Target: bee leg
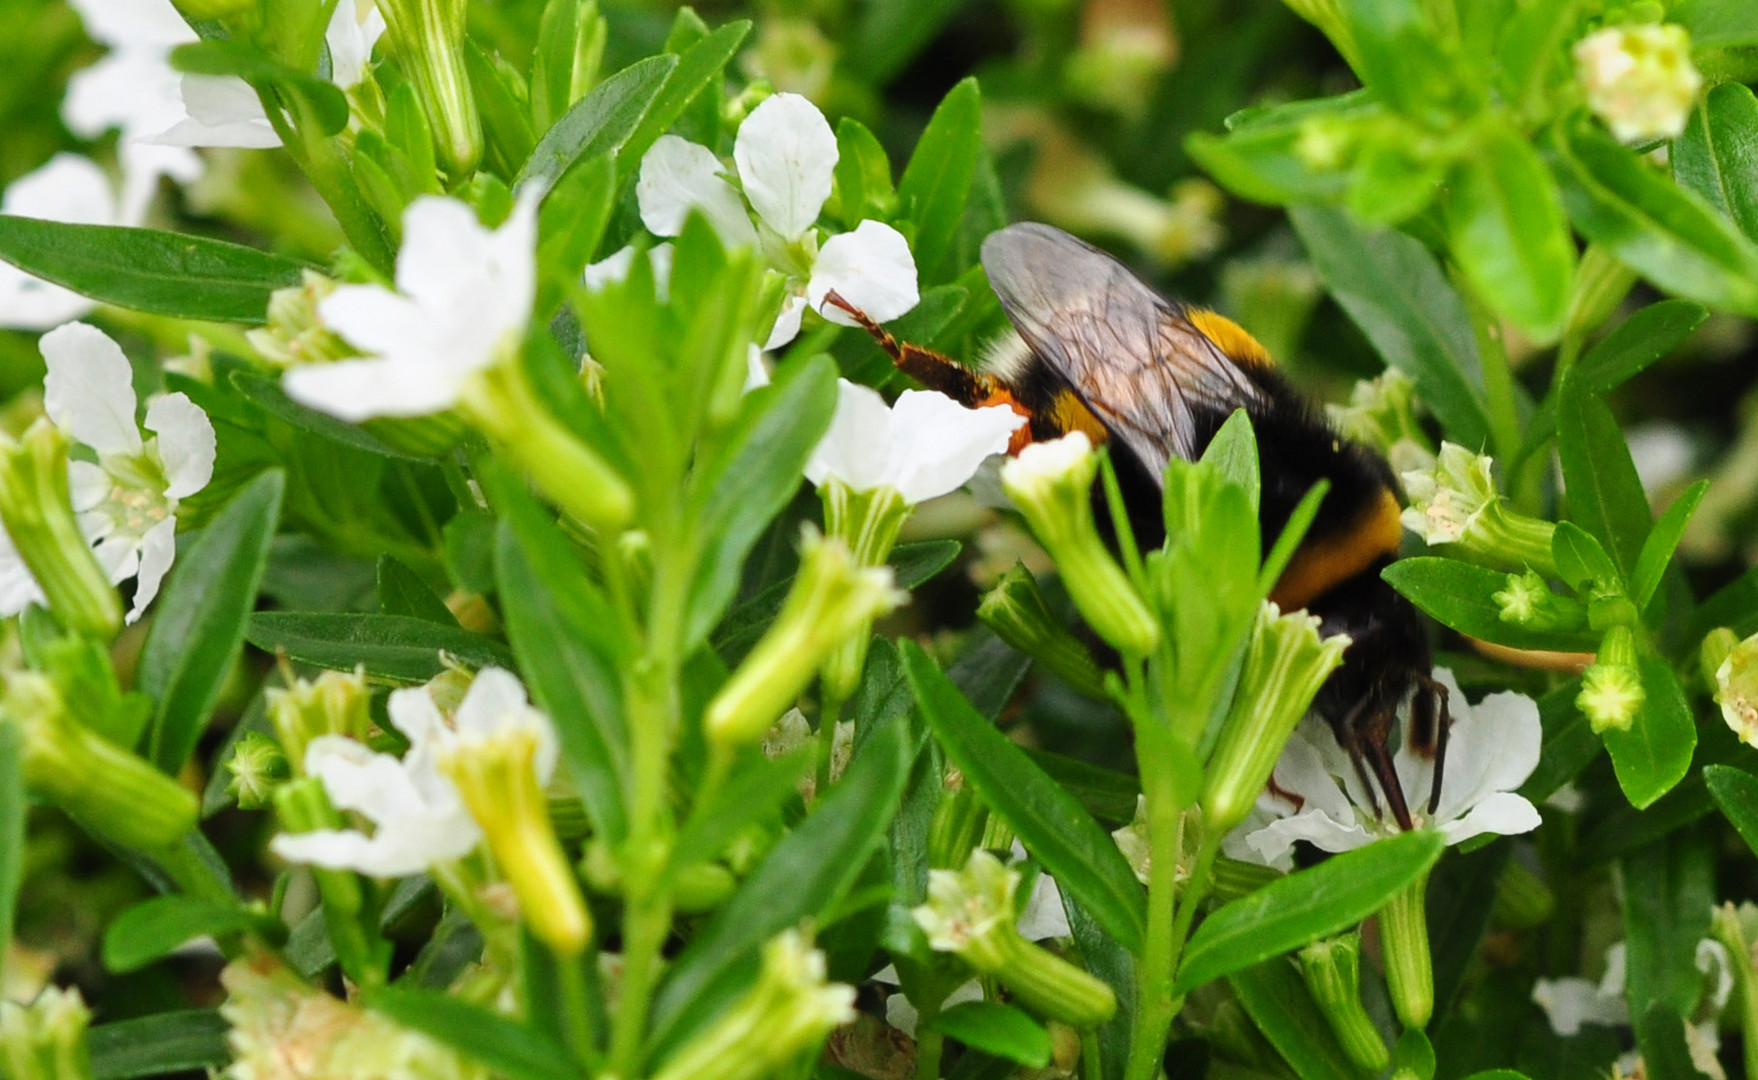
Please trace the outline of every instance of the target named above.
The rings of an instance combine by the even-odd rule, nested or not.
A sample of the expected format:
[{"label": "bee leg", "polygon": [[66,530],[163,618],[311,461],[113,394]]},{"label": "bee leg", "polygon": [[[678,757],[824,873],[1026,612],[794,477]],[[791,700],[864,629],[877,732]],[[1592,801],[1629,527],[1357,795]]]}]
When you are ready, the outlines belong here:
[{"label": "bee leg", "polygon": [[872,337],[880,349],[888,355],[899,370],[929,388],[943,393],[969,408],[1012,401],[1011,396],[996,380],[973,371],[943,355],[908,343],[900,343],[893,335],[855,306],[849,303],[834,290],[829,290],[824,302],[844,312]]},{"label": "bee leg", "polygon": [[[1424,680],[1425,684],[1417,693],[1429,703],[1426,709],[1432,726],[1430,733],[1434,750],[1434,770],[1427,810],[1431,816],[1437,812],[1444,776],[1446,753],[1452,719],[1450,713],[1448,687],[1429,676]],[[1416,713],[1413,706],[1413,721]]]},{"label": "bee leg", "polygon": [[1401,785],[1396,773],[1390,753],[1382,742],[1370,742],[1364,748],[1366,755],[1370,760],[1393,815],[1402,830],[1409,831],[1413,828],[1413,823]]}]

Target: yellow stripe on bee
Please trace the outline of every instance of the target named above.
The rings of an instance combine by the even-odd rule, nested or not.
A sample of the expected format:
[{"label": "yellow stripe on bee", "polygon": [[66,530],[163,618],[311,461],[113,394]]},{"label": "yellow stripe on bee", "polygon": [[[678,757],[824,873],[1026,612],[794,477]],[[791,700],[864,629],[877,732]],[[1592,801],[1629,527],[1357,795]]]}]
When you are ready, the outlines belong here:
[{"label": "yellow stripe on bee", "polygon": [[1237,363],[1268,368],[1274,361],[1265,348],[1250,334],[1235,322],[1211,310],[1192,308],[1186,312],[1188,321],[1207,337],[1226,355]]},{"label": "yellow stripe on bee", "polygon": [[1084,433],[1095,446],[1100,445],[1109,438],[1109,431],[1072,391],[1064,390],[1056,394],[1049,418],[1056,429],[1064,435],[1078,430]]},{"label": "yellow stripe on bee", "polygon": [[1371,504],[1347,527],[1329,536],[1304,540],[1278,581],[1270,596],[1285,612],[1303,608],[1314,599],[1365,570],[1380,558],[1397,553],[1402,539],[1401,506],[1391,491],[1382,488],[1378,500]]}]

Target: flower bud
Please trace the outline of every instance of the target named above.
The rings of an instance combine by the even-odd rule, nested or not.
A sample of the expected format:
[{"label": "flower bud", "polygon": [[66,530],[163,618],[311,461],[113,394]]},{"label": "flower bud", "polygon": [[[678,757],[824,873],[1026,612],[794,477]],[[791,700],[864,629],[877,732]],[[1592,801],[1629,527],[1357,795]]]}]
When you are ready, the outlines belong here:
[{"label": "flower bud", "polygon": [[1370,1073],[1379,1074],[1390,1064],[1390,1051],[1361,1004],[1359,974],[1360,932],[1353,932],[1340,937],[1314,942],[1299,951],[1298,957],[1305,983],[1349,1058]]},{"label": "flower bud", "polygon": [[[1714,697],[1729,728],[1748,746],[1758,746],[1758,635],[1753,635],[1730,648],[1714,671]],[[1711,645],[1706,637],[1705,653]]]},{"label": "flower bud", "polygon": [[1052,615],[1035,579],[1022,563],[1016,563],[983,598],[977,610],[978,618],[991,628],[1004,642],[1030,657],[1080,693],[1099,700],[1108,699],[1101,670],[1088,649],[1061,621]]},{"label": "flower bud", "polygon": [[69,437],[46,418],[38,418],[18,441],[0,437],[0,521],[58,619],[68,628],[89,637],[108,641],[122,625],[121,602],[78,526],[71,502],[68,462]]},{"label": "flower bud", "polygon": [[1398,472],[1430,470],[1436,466],[1436,455],[1415,414],[1414,382],[1398,368],[1388,368],[1377,378],[1356,382],[1346,406],[1327,406],[1327,413],[1335,426],[1350,439],[1379,449]]},{"label": "flower bud", "polygon": [[1206,781],[1201,803],[1206,827],[1222,835],[1245,818],[1268,780],[1293,730],[1330,673],[1339,665],[1352,640],[1346,635],[1319,636],[1320,619],[1300,611],[1283,616],[1276,604],[1266,601],[1260,607],[1233,703],[1206,772]]},{"label": "flower bud", "polygon": [[[859,565],[871,567],[884,565],[912,508],[896,488],[884,485],[861,491],[854,490],[834,476],[820,485],[819,492],[824,508],[826,534],[845,541]],[[866,628],[855,632],[829,656],[821,675],[825,697],[846,701],[859,685],[871,636]]]},{"label": "flower bud", "polygon": [[270,294],[266,325],[246,331],[246,339],[265,361],[277,368],[286,368],[306,363],[335,361],[357,356],[358,352],[330,330],[318,314],[318,303],[336,288],[336,280],[312,270],[304,270],[301,276],[301,284],[275,290]]},{"label": "flower bud", "polygon": [[438,759],[441,770],[454,782],[467,808],[482,830],[490,852],[520,901],[523,918],[534,936],[557,953],[570,957],[583,951],[591,935],[591,921],[571,866],[555,833],[536,767],[538,736],[531,728],[508,726]]},{"label": "flower bud", "polygon": [[1423,1029],[1432,1016],[1434,1004],[1433,970],[1426,916],[1426,891],[1429,876],[1425,873],[1391,901],[1378,915],[1381,945],[1388,987],[1395,1013],[1406,1028]]},{"label": "flower bud", "polygon": [[1684,27],[1674,24],[1605,27],[1579,40],[1573,47],[1577,79],[1592,110],[1620,142],[1633,143],[1680,136],[1704,81],[1691,60],[1690,36]]},{"label": "flower bud", "polygon": [[274,740],[259,732],[250,732],[238,741],[224,767],[230,775],[226,788],[242,809],[251,810],[265,809],[272,804],[274,788],[289,779],[291,774],[288,761]]},{"label": "flower bud", "polygon": [[1638,667],[1633,633],[1628,626],[1618,625],[1608,630],[1602,640],[1595,663],[1584,672],[1581,689],[1576,699],[1577,707],[1588,717],[1593,732],[1602,733],[1609,729],[1628,731],[1645,700],[1645,692]]},{"label": "flower bud", "polygon": [[912,917],[926,935],[933,950],[956,953],[978,972],[996,978],[1021,1001],[1049,1019],[1089,1028],[1105,1022],[1116,1012],[1115,994],[1107,984],[1049,951],[1026,940],[1018,931],[1015,895],[1022,876],[984,849],[973,850],[962,870],[929,870],[928,902],[912,910]]},{"label": "flower bud", "polygon": [[1508,575],[1506,587],[1492,595],[1492,599],[1498,606],[1501,621],[1540,631],[1567,631],[1583,629],[1587,624],[1587,608],[1574,598],[1554,593],[1540,574],[1530,570],[1523,573]]},{"label": "flower bud", "polygon": [[72,718],[58,688],[44,675],[24,671],[9,678],[0,707],[0,723],[18,724],[23,737],[24,779],[33,793],[61,808],[100,835],[120,846],[148,850],[166,847],[181,839],[197,822],[198,802],[194,794],[141,758],[109,742]]},{"label": "flower bud", "polygon": [[307,746],[320,735],[340,735],[364,742],[371,724],[369,713],[370,694],[366,686],[364,666],[357,666],[353,672],[325,671],[314,680],[295,677],[287,688],[270,688],[265,691],[266,710],[285,758],[297,775],[303,775]]},{"label": "flower bud", "polygon": [[1095,527],[1090,492],[1099,464],[1085,433],[1075,432],[1060,439],[1030,444],[1002,467],[1002,485],[1055,562],[1079,611],[1095,631],[1127,657],[1143,657],[1159,645],[1161,626],[1106,547]]},{"label": "flower bud", "polygon": [[460,396],[460,404],[469,420],[491,438],[552,502],[580,523],[607,533],[617,532],[633,518],[636,497],[628,484],[598,452],[559,422],[541,401],[517,358],[505,358],[477,372]]},{"label": "flower bud", "polygon": [[1553,524],[1516,513],[1504,506],[1491,477],[1491,458],[1444,441],[1432,469],[1405,472],[1402,477],[1409,505],[1401,517],[1404,525],[1431,546],[1456,545],[1475,561],[1512,570],[1532,569],[1548,575],[1556,573],[1552,547]]},{"label": "flower bud", "polygon": [[78,990],[48,987],[31,1004],[23,1007],[0,999],[0,1074],[11,1080],[90,1080],[92,1072],[86,1037],[90,1014]]},{"label": "flower bud", "polygon": [[436,155],[443,169],[455,180],[470,177],[481,160],[483,150],[483,132],[464,58],[465,0],[378,0],[378,7],[386,22],[386,35],[417,95],[434,137]]},{"label": "flower bud", "polygon": [[890,567],[860,567],[844,540],[822,537],[808,528],[803,538],[800,569],[777,618],[708,706],[703,720],[710,739],[728,746],[758,741],[792,704],[830,653],[875,619],[907,601],[908,594],[896,589]]},{"label": "flower bud", "polygon": [[663,1061],[653,1080],[749,1080],[791,1072],[790,1068],[817,1048],[830,1031],[855,1019],[853,987],[826,982],[826,958],[797,931],[789,930],[764,945],[761,972],[752,989],[709,1026]]}]

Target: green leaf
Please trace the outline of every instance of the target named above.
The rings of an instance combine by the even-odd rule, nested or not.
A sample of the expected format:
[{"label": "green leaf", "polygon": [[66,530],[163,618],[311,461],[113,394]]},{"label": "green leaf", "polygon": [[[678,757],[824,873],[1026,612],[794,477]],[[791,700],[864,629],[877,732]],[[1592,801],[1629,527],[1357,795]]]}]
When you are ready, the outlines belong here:
[{"label": "green leaf", "polygon": [[836,366],[826,355],[804,363],[786,365],[771,386],[755,390],[743,397],[737,421],[712,459],[697,469],[691,483],[690,501],[694,520],[711,524],[689,598],[684,647],[691,650],[709,633],[736,593],[746,556],[766,528],[798,490],[805,465],[829,425],[837,397]]},{"label": "green leaf", "polygon": [[388,987],[369,991],[365,996],[366,1006],[407,1027],[420,1031],[512,1080],[578,1080],[580,1073],[567,1049],[543,1033],[488,1009],[438,991]]},{"label": "green leaf", "polygon": [[1557,524],[1553,534],[1552,555],[1557,567],[1558,576],[1567,584],[1578,591],[1586,591],[1596,582],[1618,583],[1623,579],[1617,567],[1598,540],[1579,526],[1567,521]]},{"label": "green leaf", "polygon": [[1758,778],[1743,770],[1725,765],[1710,765],[1703,770],[1704,781],[1715,803],[1754,853],[1758,853]]},{"label": "green leaf", "polygon": [[1716,899],[1713,849],[1700,830],[1685,831],[1645,847],[1620,860],[1625,891],[1626,993],[1632,1015],[1640,1016],[1657,1003],[1685,1013],[1695,1010],[1703,988],[1703,978],[1696,966],[1697,943],[1709,935],[1712,909]]},{"label": "green leaf", "polygon": [[1406,1028],[1399,1037],[1393,1050],[1392,1061],[1393,1075],[1414,1080],[1433,1080],[1436,1068],[1436,1057],[1434,1048],[1424,1032],[1417,1028]]},{"label": "green leaf", "polygon": [[1366,229],[1352,221],[1344,211],[1313,206],[1293,207],[1289,215],[1323,282],[1387,363],[1411,376],[1425,404],[1440,421],[1449,439],[1467,446],[1487,445],[1489,428],[1475,338],[1466,308],[1427,249],[1418,241],[1395,231]]},{"label": "green leaf", "polygon": [[1453,171],[1445,215],[1451,251],[1474,288],[1493,308],[1535,339],[1551,340],[1560,332],[1571,299],[1576,253],[1555,185],[1541,160],[1524,137],[1509,127],[1497,126]]},{"label": "green leaf", "polygon": [[1142,940],[1145,900],[1142,888],[1114,842],[1081,805],[976,710],[918,646],[909,641],[902,644],[903,665],[923,715],[950,760],[993,811],[1006,821],[1032,856],[1044,865],[1065,892],[1074,895],[1102,927],[1132,951],[1138,951]]},{"label": "green leaf", "polygon": [[1349,169],[1315,167],[1301,145],[1309,123],[1329,124],[1346,133],[1369,129],[1384,121],[1384,106],[1349,96],[1295,103],[1266,111],[1255,120],[1229,121],[1230,131],[1224,137],[1196,130],[1186,138],[1185,149],[1215,180],[1241,198],[1272,205],[1304,203],[1338,203],[1345,197],[1353,177]]},{"label": "green leaf", "polygon": [[444,670],[439,655],[442,650],[470,667],[512,666],[512,656],[503,644],[459,628],[443,626],[423,619],[375,614],[262,612],[251,617],[244,636],[252,644],[269,652],[283,651],[292,660],[334,670],[349,671],[362,664],[369,677],[396,684],[412,685],[426,682]]},{"label": "green leaf", "polygon": [[284,485],[282,472],[266,471],[240,490],[179,557],[160,597],[140,657],[136,686],[156,703],[148,738],[151,760],[171,776],[180,773],[203,732],[241,649],[279,517]]},{"label": "green leaf", "polygon": [[1450,559],[1434,557],[1413,557],[1399,560],[1384,570],[1380,576],[1429,616],[1458,632],[1517,649],[1576,651],[1596,649],[1598,636],[1585,632],[1569,633],[1534,630],[1501,620],[1499,607],[1491,597],[1506,587],[1508,574]]},{"label": "green leaf", "polygon": [[1352,1063],[1337,1042],[1330,1024],[1313,999],[1292,963],[1278,957],[1229,976],[1228,982],[1243,1009],[1301,1080],[1363,1080],[1366,1074]]},{"label": "green leaf", "polygon": [[1701,1080],[1705,1076],[1696,1067],[1686,1034],[1686,1024],[1683,1012],[1656,1002],[1633,1025],[1644,1065],[1644,1076],[1682,1080]]},{"label": "green leaf", "polygon": [[104,933],[102,951],[104,966],[113,973],[125,973],[137,970],[165,956],[195,938],[206,935],[218,937],[247,932],[285,932],[285,926],[271,917],[241,907],[221,905],[183,895],[167,895],[148,899],[125,910],[110,923]]},{"label": "green leaf", "polygon": [[716,79],[748,35],[751,25],[749,20],[737,20],[726,24],[691,46],[680,55],[633,131],[629,134],[617,156],[618,176],[628,176],[655,141],[673,125],[696,97],[712,80]]},{"label": "green leaf", "polygon": [[655,1000],[649,1045],[655,1049],[655,1065],[683,1040],[706,1025],[754,973],[761,946],[773,936],[829,909],[841,899],[887,836],[889,824],[903,790],[912,753],[902,724],[887,724],[874,733],[856,755],[843,779],[819,800],[809,815],[769,851],[731,900],[707,922],[673,962]]},{"label": "green leaf", "polygon": [[952,276],[936,273],[957,236],[958,225],[973,182],[980,148],[980,92],[975,78],[967,78],[956,85],[940,103],[921,136],[898,184],[899,213],[914,225],[913,250],[924,283],[938,283]]},{"label": "green leaf", "polygon": [[1423,5],[1407,0],[1342,0],[1334,9],[1345,19],[1355,46],[1355,59],[1363,84],[1399,112],[1430,125],[1444,124],[1452,113],[1466,111],[1465,76],[1453,51],[1447,47],[1453,44],[1427,16]]},{"label": "green leaf", "polygon": [[1607,730],[1602,734],[1620,785],[1632,806],[1639,810],[1647,808],[1674,787],[1687,773],[1698,736],[1682,686],[1670,663],[1656,656],[1641,659],[1640,663],[1645,699],[1629,731]]},{"label": "green leaf", "polygon": [[412,617],[447,626],[458,626],[457,620],[440,596],[431,589],[424,580],[405,564],[387,554],[379,558],[376,570],[377,595],[379,612],[384,615]]},{"label": "green leaf", "polygon": [[563,174],[540,207],[538,222],[538,262],[543,271],[537,310],[546,317],[557,309],[566,290],[574,286],[597,250],[613,213],[616,188],[614,163],[607,154],[583,161]]},{"label": "green leaf", "polygon": [[752,755],[732,772],[731,777],[710,802],[693,808],[671,849],[671,867],[680,868],[717,858],[741,830],[778,812],[789,799],[797,794],[797,784],[808,776],[816,760],[816,743],[774,758]]},{"label": "green leaf", "polygon": [[1261,479],[1256,435],[1246,411],[1242,408],[1235,410],[1221,426],[1201,456],[1202,463],[1213,465],[1223,477],[1246,492],[1252,514],[1258,514],[1261,488]]},{"label": "green leaf", "polygon": [[1680,495],[1656,521],[1639,554],[1629,585],[1629,596],[1639,609],[1646,608],[1654,594],[1691,518],[1709,487],[1709,480],[1702,480]]},{"label": "green leaf", "polygon": [[1626,581],[1633,572],[1654,520],[1622,430],[1605,403],[1568,375],[1559,395],[1557,444],[1571,517],[1601,542]]},{"label": "green leaf", "polygon": [[616,153],[638,127],[664,83],[679,62],[676,56],[660,55],[640,60],[605,80],[569,108],[540,140],[514,181],[514,187],[531,180],[550,186],[577,162],[605,153]]},{"label": "green leaf", "polygon": [[897,200],[888,156],[877,138],[867,127],[851,117],[844,117],[838,121],[836,132],[839,156],[835,170],[836,195],[840,208],[840,218],[845,228],[852,231],[863,219],[887,219],[895,212]]},{"label": "green leaf", "polygon": [[1057,753],[1026,747],[1025,754],[1061,787],[1072,795],[1097,819],[1104,824],[1123,825],[1133,820],[1140,789],[1139,781],[1129,774],[1098,766]]},{"label": "green leaf", "polygon": [[1207,917],[1186,946],[1174,991],[1184,994],[1216,978],[1229,975],[1355,925],[1377,911],[1435,864],[1446,844],[1439,832],[1424,830],[1387,838],[1336,856],[1315,867],[1293,873],[1224,906]]},{"label": "green leaf", "polygon": [[1600,244],[1661,289],[1708,305],[1748,315],[1758,314],[1758,248],[1700,197],[1678,187],[1648,166],[1636,153],[1586,125],[1553,134],[1548,146],[1552,168],[1561,183],[1564,205],[1574,226],[1588,239]]},{"label": "green leaf", "polygon": [[1758,100],[1751,88],[1738,82],[1725,82],[1713,88],[1692,114],[1683,135],[1672,141],[1669,159],[1675,180],[1684,188],[1696,192],[1751,239],[1758,240]]},{"label": "green leaf", "polygon": [[1743,0],[1682,0],[1669,8],[1667,19],[1681,24],[1689,31],[1694,49],[1703,49],[1758,45],[1758,10]]},{"label": "green leaf", "polygon": [[168,317],[259,325],[266,321],[270,295],[276,289],[298,285],[307,263],[227,242],[155,230],[97,225],[77,225],[0,214],[0,257],[33,275],[108,304]]},{"label": "green leaf", "polygon": [[897,75],[969,0],[887,0],[887,2],[867,5],[860,20],[847,38],[860,47],[847,50],[839,61],[867,86],[880,86]]},{"label": "green leaf", "polygon": [[1498,883],[1512,850],[1512,845],[1491,843],[1484,847],[1441,860],[1434,870],[1426,890],[1427,921],[1431,948],[1437,1016],[1446,1016],[1466,983],[1466,974],[1491,923]]},{"label": "green leaf", "polygon": [[1025,1012],[1007,1005],[984,1001],[965,1001],[937,1015],[927,1027],[951,1037],[971,1048],[1033,1068],[1042,1068],[1049,1062],[1051,1050],[1050,1038],[1045,1028]]},{"label": "green leaf", "polygon": [[258,371],[240,368],[230,372],[229,380],[234,388],[256,408],[300,430],[352,448],[390,458],[413,461],[427,460],[389,446],[362,428],[295,402],[282,390],[278,379]]},{"label": "green leaf", "polygon": [[23,770],[23,741],[20,726],[12,722],[0,722],[0,976],[5,975],[6,959],[13,932],[17,900],[23,878],[28,807]]},{"label": "green leaf", "polygon": [[87,1040],[91,1059],[92,1080],[123,1080],[221,1068],[233,1060],[227,1038],[231,1025],[215,1010],[195,1009],[167,1012],[105,1024],[90,1029]]}]

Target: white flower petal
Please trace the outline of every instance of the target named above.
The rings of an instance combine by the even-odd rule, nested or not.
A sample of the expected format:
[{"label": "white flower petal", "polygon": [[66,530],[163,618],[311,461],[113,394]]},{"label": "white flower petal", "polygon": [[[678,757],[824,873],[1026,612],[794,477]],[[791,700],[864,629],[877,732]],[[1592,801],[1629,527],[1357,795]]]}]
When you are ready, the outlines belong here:
[{"label": "white flower petal", "polygon": [[1057,883],[1048,873],[1040,873],[1036,878],[1031,892],[1017,922],[1017,930],[1027,941],[1040,941],[1048,939],[1070,937],[1072,933]]},{"label": "white flower petal", "polygon": [[450,730],[432,697],[423,686],[396,690],[387,699],[387,712],[392,723],[417,749],[438,743],[450,737]]},{"label": "white flower petal", "polygon": [[[1441,797],[1435,816],[1437,821],[1449,821],[1494,793],[1511,791],[1524,782],[1538,765],[1542,741],[1542,728],[1536,703],[1523,695],[1507,692],[1492,694],[1475,706],[1468,706],[1455,684],[1450,687],[1456,717],[1449,734]],[[1451,683],[1451,673],[1439,668],[1435,676],[1445,684]]]},{"label": "white flower petal", "polygon": [[132,384],[132,368],[118,345],[101,331],[85,323],[71,323],[44,334],[38,345],[47,365],[44,408],[52,421],[79,441],[102,453],[136,454],[144,446],[134,416],[136,399]]},{"label": "white flower petal", "polygon": [[69,466],[69,478],[72,507],[78,515],[92,510],[109,498],[114,487],[114,482],[108,473],[97,465],[82,461],[70,461]]},{"label": "white flower petal", "polygon": [[831,192],[838,152],[835,136],[820,110],[807,99],[797,94],[780,93],[765,100],[744,119],[735,138],[734,158],[747,199],[769,227],[789,241],[798,239],[814,223]]},{"label": "white flower petal", "polygon": [[163,579],[173,564],[176,552],[175,536],[176,524],[175,518],[167,518],[150,528],[141,539],[138,548],[138,575],[133,604],[125,619],[128,624],[134,623],[156,596]]},{"label": "white flower petal", "polygon": [[1007,450],[1013,432],[1026,422],[1025,417],[1002,405],[970,410],[938,391],[903,391],[892,408],[891,437],[894,445],[891,483],[911,505],[946,494],[968,481],[987,457]]},{"label": "white flower petal", "polygon": [[840,379],[837,406],[828,430],[808,460],[804,473],[811,482],[821,486],[827,479],[837,479],[855,491],[869,490],[888,481],[890,475],[891,411],[878,391]]},{"label": "white flower petal", "polygon": [[1464,815],[1454,820],[1438,822],[1437,826],[1449,845],[1460,843],[1480,834],[1513,835],[1524,833],[1537,828],[1542,820],[1534,805],[1522,796],[1509,792],[1492,794],[1478,802]]},{"label": "white flower petal", "polygon": [[757,236],[737,191],[723,178],[721,161],[707,148],[669,134],[658,139],[642,160],[636,192],[642,222],[653,234],[669,238],[679,235],[691,210],[702,212],[726,246],[755,246]]},{"label": "white flower petal", "polygon": [[79,14],[87,34],[93,40],[112,48],[166,51],[176,45],[197,40],[197,36],[168,0],[70,0],[70,6]]},{"label": "white flower petal", "polygon": [[136,575],[139,568],[139,537],[106,529],[100,533],[88,530],[86,526],[89,518],[98,518],[108,523],[108,515],[82,515],[81,528],[88,541],[96,539],[93,551],[93,556],[112,584],[118,584]]},{"label": "white flower petal", "polygon": [[630,272],[637,249],[632,245],[626,245],[613,254],[586,267],[583,274],[583,282],[587,289],[597,291],[608,285],[625,282]]},{"label": "white flower petal", "polygon": [[1275,793],[1270,796],[1285,814],[1291,814],[1304,810],[1318,810],[1345,824],[1356,824],[1354,805],[1338,784],[1335,773],[1323,754],[1326,744],[1335,745],[1334,739],[1322,721],[1303,721],[1287,744],[1273,772],[1275,789],[1298,798],[1300,805],[1291,805]]},{"label": "white flower petal", "polygon": [[234,76],[184,75],[181,84],[181,96],[187,116],[150,140],[159,145],[194,147],[272,148],[281,146],[280,138],[262,108],[261,101],[249,84]]},{"label": "white flower petal", "polygon": [[157,449],[169,484],[163,494],[172,499],[182,499],[203,489],[211,479],[217,450],[215,431],[206,413],[183,393],[174,392],[155,397],[148,403],[144,426],[157,434]]},{"label": "white flower petal", "polygon": [[1310,810],[1274,821],[1245,838],[1247,843],[1266,863],[1273,864],[1289,853],[1297,841],[1306,841],[1324,851],[1335,853],[1363,847],[1377,838],[1359,824],[1341,824],[1322,811]]},{"label": "white flower petal", "polygon": [[369,4],[364,21],[360,17],[355,0],[338,0],[324,38],[330,54],[331,81],[345,91],[361,82],[375,44],[386,28],[384,17],[375,4]]},{"label": "white flower petal", "polygon": [[878,221],[864,220],[851,232],[831,237],[824,243],[815,262],[807,288],[808,302],[828,320],[847,326],[858,325],[848,313],[824,301],[831,290],[876,322],[887,322],[912,310],[919,301],[917,271],[906,240],[895,229]]},{"label": "white flower petal", "polygon": [[1603,996],[1596,985],[1577,976],[1553,980],[1538,978],[1533,987],[1532,1000],[1544,1010],[1554,1032],[1559,1036],[1568,1037],[1578,1034],[1582,1026],[1589,1023],[1606,1026],[1620,1026],[1629,1023],[1627,1006],[1621,996]]},{"label": "white flower petal", "polygon": [[168,177],[182,184],[190,184],[201,178],[206,166],[200,155],[190,148],[156,145],[131,140],[118,147],[118,156],[124,169],[119,211],[120,224],[135,226],[143,223],[153,200],[158,193],[161,177]]},{"label": "white flower petal", "polygon": [[780,348],[790,342],[798,335],[806,302],[804,295],[790,293],[785,299],[769,335],[762,346],[764,351],[772,351]]},{"label": "white flower petal", "polygon": [[47,330],[87,314],[96,307],[95,302],[75,292],[34,277],[6,263],[0,263],[0,327],[34,331]]},{"label": "white flower petal", "polygon": [[351,360],[333,363],[306,365],[291,368],[283,375],[283,388],[291,399],[354,424],[375,417],[420,416],[442,411],[455,403],[464,377],[460,374],[382,360]]},{"label": "white flower petal", "polygon": [[58,153],[42,166],[9,184],[0,203],[0,212],[24,217],[78,224],[117,224],[117,203],[109,178],[99,166],[87,158],[69,153]]},{"label": "white flower petal", "polygon": [[506,670],[487,666],[477,673],[456,713],[454,720],[459,733],[485,737],[491,736],[530,707],[525,689],[516,676]]},{"label": "white flower petal", "polygon": [[742,391],[746,393],[770,384],[771,376],[763,355],[763,350],[753,343],[747,350],[747,376]]},{"label": "white flower petal", "polygon": [[62,117],[72,132],[84,139],[96,139],[112,128],[121,128],[124,149],[137,139],[151,138],[187,118],[181,91],[181,75],[170,67],[163,53],[137,50],[118,50],[72,76],[62,106]]},{"label": "white flower petal", "polygon": [[0,528],[0,617],[10,617],[21,613],[33,603],[46,606],[46,598],[8,535]]}]

